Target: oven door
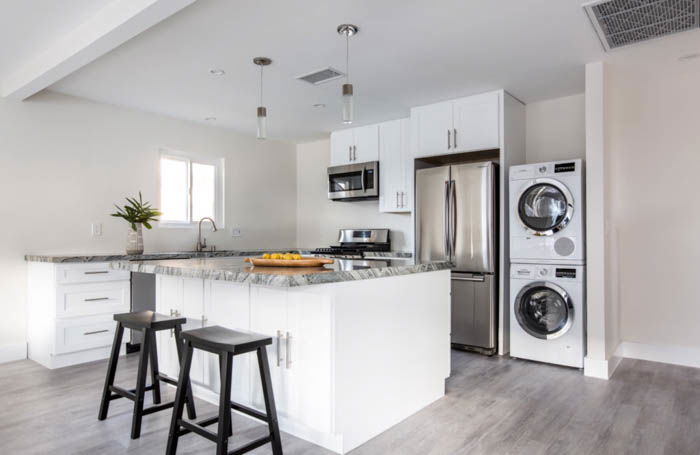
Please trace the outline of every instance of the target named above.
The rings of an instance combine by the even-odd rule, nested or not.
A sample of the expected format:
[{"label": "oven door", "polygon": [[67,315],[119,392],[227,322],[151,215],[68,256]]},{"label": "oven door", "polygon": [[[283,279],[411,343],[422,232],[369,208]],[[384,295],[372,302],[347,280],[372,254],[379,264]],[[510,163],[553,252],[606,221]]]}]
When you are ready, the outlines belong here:
[{"label": "oven door", "polygon": [[328,168],[328,197],[332,200],[348,200],[371,199],[377,199],[379,195],[378,179],[379,175],[379,162],[368,162],[364,163],[336,166]]}]

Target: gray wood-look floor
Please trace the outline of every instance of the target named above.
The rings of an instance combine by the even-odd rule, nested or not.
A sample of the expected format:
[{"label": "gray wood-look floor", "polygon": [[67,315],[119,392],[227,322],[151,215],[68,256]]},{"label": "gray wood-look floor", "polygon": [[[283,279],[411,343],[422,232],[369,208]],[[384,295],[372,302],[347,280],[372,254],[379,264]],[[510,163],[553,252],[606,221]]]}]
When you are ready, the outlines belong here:
[{"label": "gray wood-look floor", "polygon": [[[585,378],[580,371],[507,358],[493,358],[453,351],[453,373],[447,384],[447,396],[353,451],[352,455],[369,454],[664,454],[700,454],[700,369],[689,368],[625,359],[611,381]],[[59,454],[128,454],[164,453],[170,416],[170,410],[144,417],[141,439],[130,440],[131,402],[123,399],[112,402],[109,418],[101,423],[96,419],[100,394],[106,368],[106,361],[49,371],[30,360],[0,365],[0,454],[54,453]],[[235,436],[230,448],[263,435],[267,428],[234,414]],[[331,452],[283,433],[284,453],[323,455]],[[179,454],[208,454],[214,451],[213,444],[198,436],[188,435],[180,439]],[[116,382],[122,385],[133,384],[137,358],[130,356],[121,362]],[[198,412],[202,415],[216,412],[213,405],[198,400]],[[254,454],[270,454],[269,446],[262,446]],[[173,397],[172,389],[165,388],[167,398]]]}]

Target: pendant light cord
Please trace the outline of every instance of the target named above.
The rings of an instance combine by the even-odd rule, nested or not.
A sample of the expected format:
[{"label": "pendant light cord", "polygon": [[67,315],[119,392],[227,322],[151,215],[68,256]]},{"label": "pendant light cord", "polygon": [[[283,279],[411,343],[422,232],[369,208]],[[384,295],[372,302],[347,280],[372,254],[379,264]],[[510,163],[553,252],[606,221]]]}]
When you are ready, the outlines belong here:
[{"label": "pendant light cord", "polygon": [[350,36],[349,32],[346,32],[346,82],[349,83],[349,36]]},{"label": "pendant light cord", "polygon": [[263,67],[264,66],[260,65],[260,106],[263,106]]}]

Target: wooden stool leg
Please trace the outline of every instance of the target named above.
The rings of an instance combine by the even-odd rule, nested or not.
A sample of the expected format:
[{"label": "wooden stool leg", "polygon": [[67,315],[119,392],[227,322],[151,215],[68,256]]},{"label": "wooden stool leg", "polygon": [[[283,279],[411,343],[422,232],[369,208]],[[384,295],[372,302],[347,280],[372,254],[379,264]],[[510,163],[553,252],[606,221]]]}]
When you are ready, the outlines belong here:
[{"label": "wooden stool leg", "polygon": [[[225,373],[227,370],[226,366],[223,363],[223,356],[219,356],[220,374],[220,380],[222,384],[225,380]],[[230,418],[229,423],[229,434],[228,432],[229,437],[233,436],[232,426],[232,422]],[[233,360],[231,360],[231,369],[233,364]]]},{"label": "wooden stool leg", "polygon": [[151,382],[152,384],[152,396],[154,404],[161,404],[161,394],[158,363],[156,338],[155,331],[151,330],[150,332],[151,336],[149,353],[150,355]]},{"label": "wooden stool leg", "polygon": [[124,329],[121,323],[117,322],[114,338],[109,361],[107,373],[103,390],[102,398],[98,415],[98,420],[105,420],[108,414],[111,392],[110,387],[114,385],[114,382],[123,333]]},{"label": "wooden stool leg", "polygon": [[230,399],[232,380],[232,354],[227,352],[219,354],[222,378],[221,383],[219,409],[217,439],[217,455],[227,455],[228,451],[228,446],[229,430],[231,423],[231,399]]},{"label": "wooden stool leg", "polygon": [[151,346],[151,330],[147,329],[142,330],[143,337],[137,374],[137,379],[132,422],[131,438],[136,439],[140,437],[141,423],[143,414],[144,400],[148,362]]},{"label": "wooden stool leg", "polygon": [[257,356],[260,372],[264,399],[272,447],[273,455],[283,455],[279,429],[273,391],[272,386],[268,361],[266,347],[262,346],[257,349]]},{"label": "wooden stool leg", "polygon": [[[196,413],[190,378],[188,373],[186,380],[186,406],[189,420],[193,420],[196,419]],[[176,348],[178,356],[180,360],[181,366],[183,356],[182,352],[183,342],[180,337],[181,330],[181,326],[177,325],[174,329],[175,336],[176,342]]]},{"label": "wooden stool leg", "polygon": [[166,455],[175,455],[176,453],[180,428],[180,422],[182,418],[186,400],[187,392],[186,384],[189,383],[189,377],[192,360],[193,350],[191,343],[187,342],[183,354],[174,405],[166,450]]}]

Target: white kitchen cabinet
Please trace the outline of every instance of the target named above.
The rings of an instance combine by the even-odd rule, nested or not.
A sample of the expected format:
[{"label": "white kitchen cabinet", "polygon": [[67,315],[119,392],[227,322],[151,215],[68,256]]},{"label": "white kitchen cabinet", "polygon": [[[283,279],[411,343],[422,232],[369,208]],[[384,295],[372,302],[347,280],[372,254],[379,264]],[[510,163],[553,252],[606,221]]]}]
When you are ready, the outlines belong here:
[{"label": "white kitchen cabinet", "polygon": [[412,127],[414,132],[415,148],[415,157],[421,157],[436,156],[457,153],[500,148],[500,92],[491,92],[439,103],[413,108],[411,112]]},{"label": "white kitchen cabinet", "polygon": [[334,166],[377,161],[379,154],[379,148],[378,125],[369,125],[361,127],[342,130],[331,133],[331,165]]},{"label": "white kitchen cabinet", "polygon": [[410,119],[402,119],[379,124],[380,187],[379,208],[380,212],[410,212],[412,207],[410,186],[412,181],[411,174],[413,170],[412,156],[409,150],[410,128]]},{"label": "white kitchen cabinet", "polygon": [[495,149],[499,149],[499,93],[488,93],[459,99],[454,101],[453,109],[454,123],[452,139],[454,152]]},{"label": "white kitchen cabinet", "polygon": [[[56,263],[28,262],[27,337],[28,357],[48,368],[57,368],[109,358],[116,325],[112,314],[130,311],[130,272],[111,270],[108,263]],[[122,340],[123,345],[129,338],[125,335]]]}]

